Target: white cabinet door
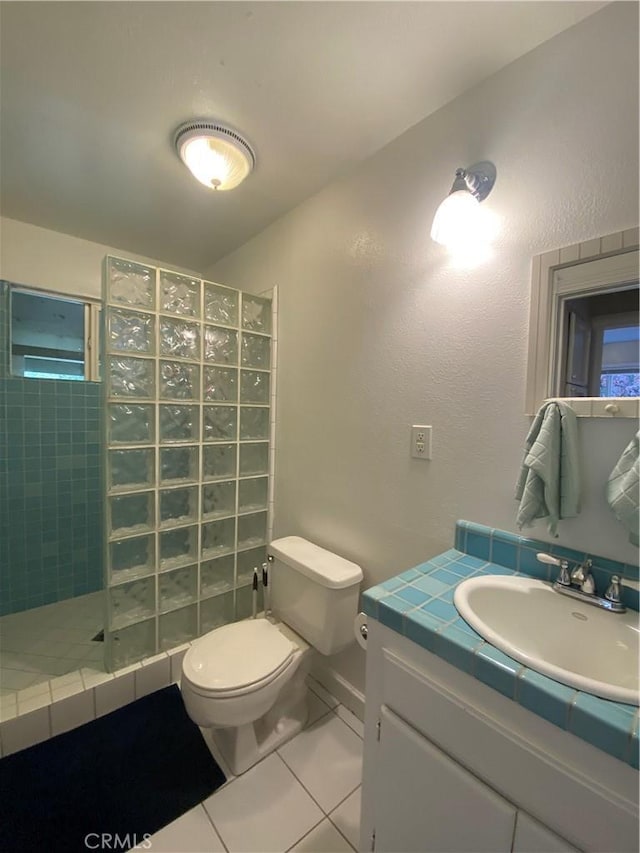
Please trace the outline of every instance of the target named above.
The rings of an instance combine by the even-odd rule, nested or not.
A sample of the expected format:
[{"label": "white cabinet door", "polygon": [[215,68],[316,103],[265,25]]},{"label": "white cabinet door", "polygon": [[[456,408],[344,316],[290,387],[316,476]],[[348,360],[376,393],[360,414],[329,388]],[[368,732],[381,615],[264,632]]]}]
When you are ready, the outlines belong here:
[{"label": "white cabinet door", "polygon": [[408,853],[448,853],[507,853],[511,850],[516,813],[515,808],[454,761],[386,707],[381,707],[381,733],[374,785],[375,821],[375,850]]},{"label": "white cabinet door", "polygon": [[577,853],[576,849],[563,839],[558,836],[542,824],[536,821],[524,812],[518,810],[513,846],[513,853]]}]

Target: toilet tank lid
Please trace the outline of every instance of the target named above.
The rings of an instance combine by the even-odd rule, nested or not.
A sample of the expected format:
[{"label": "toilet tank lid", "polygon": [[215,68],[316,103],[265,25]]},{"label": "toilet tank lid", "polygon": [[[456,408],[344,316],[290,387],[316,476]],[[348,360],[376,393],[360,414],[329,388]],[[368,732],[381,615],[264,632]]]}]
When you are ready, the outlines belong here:
[{"label": "toilet tank lid", "polygon": [[298,536],[289,536],[271,541],[269,548],[269,553],[300,572],[319,584],[332,589],[345,588],[359,583],[363,577],[362,569],[356,564],[345,559]]}]

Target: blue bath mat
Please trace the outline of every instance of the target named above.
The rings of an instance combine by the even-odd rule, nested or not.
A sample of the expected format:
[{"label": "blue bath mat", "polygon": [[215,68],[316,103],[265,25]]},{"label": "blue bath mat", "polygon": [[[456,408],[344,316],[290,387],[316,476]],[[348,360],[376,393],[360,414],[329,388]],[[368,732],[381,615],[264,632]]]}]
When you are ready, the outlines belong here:
[{"label": "blue bath mat", "polygon": [[[0,852],[7,853],[50,851],[71,852],[104,849],[103,834],[110,836],[110,849],[126,850],[135,846],[206,798],[225,781],[224,775],[212,757],[197,726],[188,718],[178,686],[172,685],[82,726],[0,760]],[[127,841],[116,846],[116,836]]]}]

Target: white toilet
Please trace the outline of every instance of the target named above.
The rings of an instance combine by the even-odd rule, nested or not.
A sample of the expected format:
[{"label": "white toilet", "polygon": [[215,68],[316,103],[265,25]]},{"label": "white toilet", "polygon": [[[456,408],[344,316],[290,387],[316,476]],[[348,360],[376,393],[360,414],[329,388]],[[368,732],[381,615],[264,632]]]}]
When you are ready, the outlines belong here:
[{"label": "white toilet", "polygon": [[269,584],[273,617],[242,621],[218,628],[195,641],[183,659],[181,689],[188,714],[197,725],[210,730],[211,737],[235,775],[239,775],[301,730],[308,718],[305,678],[309,668],[311,647],[325,655],[332,655],[347,647],[354,640],[353,621],[357,612],[359,585],[363,576],[360,567],[296,535],[272,541],[268,550],[270,555]]}]

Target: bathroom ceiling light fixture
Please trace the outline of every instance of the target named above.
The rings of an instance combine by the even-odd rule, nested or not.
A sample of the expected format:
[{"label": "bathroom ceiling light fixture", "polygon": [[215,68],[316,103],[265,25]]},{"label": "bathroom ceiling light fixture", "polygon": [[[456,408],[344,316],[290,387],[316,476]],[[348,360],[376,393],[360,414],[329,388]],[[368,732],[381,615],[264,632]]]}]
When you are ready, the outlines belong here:
[{"label": "bathroom ceiling light fixture", "polygon": [[440,204],[435,214],[431,230],[431,239],[452,249],[468,246],[470,242],[477,243],[488,238],[479,204],[488,196],[494,185],[496,177],[496,169],[493,163],[484,160],[467,168],[457,168],[455,175],[455,179],[449,194]]},{"label": "bathroom ceiling light fixture", "polygon": [[199,182],[211,189],[222,191],[235,188],[249,175],[255,164],[255,154],[248,141],[231,128],[214,121],[197,120],[188,122],[179,127],[175,134],[174,144],[180,158]]}]

